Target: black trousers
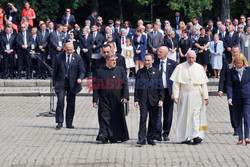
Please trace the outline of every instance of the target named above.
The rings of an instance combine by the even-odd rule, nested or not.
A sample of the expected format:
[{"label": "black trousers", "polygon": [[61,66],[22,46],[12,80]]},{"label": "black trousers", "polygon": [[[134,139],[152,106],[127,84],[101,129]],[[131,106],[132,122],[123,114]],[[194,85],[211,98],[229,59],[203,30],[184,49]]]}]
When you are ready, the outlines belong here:
[{"label": "black trousers", "polygon": [[[31,57],[27,50],[23,50],[19,52],[18,55],[18,75],[21,76],[21,72],[23,68],[24,66],[26,71],[26,77],[30,77],[30,73],[31,73],[30,69],[31,65]],[[25,63],[25,66],[24,65]]]},{"label": "black trousers", "polygon": [[[169,91],[168,89],[164,89],[164,96],[165,94],[163,105],[163,112],[162,110],[162,106],[159,110],[157,122],[157,128],[156,133],[160,135],[161,135],[163,129],[163,134],[165,134],[169,135],[172,123],[173,111],[173,106],[174,104],[172,99],[171,101],[171,96],[169,95]],[[162,111],[163,113],[163,127],[162,124]]]},{"label": "black trousers", "polygon": [[237,128],[238,122],[237,119],[237,113],[238,111],[233,108],[236,108],[230,105],[229,106],[230,119],[231,125],[236,132]]},{"label": "black trousers", "polygon": [[73,122],[73,119],[75,111],[75,102],[76,94],[72,93],[71,94],[69,81],[70,80],[66,79],[64,85],[64,90],[63,88],[60,92],[56,92],[57,97],[58,101],[57,100],[56,115],[56,123],[63,123],[64,121],[64,113],[63,115],[64,108],[65,92],[67,92],[66,97],[67,102],[66,113],[66,125],[71,126]]},{"label": "black trousers", "polygon": [[[156,128],[157,124],[157,120],[158,116],[159,108],[158,106],[151,106],[148,101],[146,105],[140,105],[140,123],[138,137],[140,141],[145,141],[147,136],[147,141],[148,140],[153,140],[155,137]],[[146,126],[147,116],[149,112],[149,117],[148,128],[147,135],[146,134]]]},{"label": "black trousers", "polygon": [[[44,64],[41,60],[37,58],[37,77],[41,77],[41,76],[45,77],[46,71]],[[46,62],[46,55],[42,53],[40,53],[42,54],[37,56],[41,56],[40,57],[44,62]]]},{"label": "black trousers", "polygon": [[7,76],[13,77],[14,75],[14,53],[6,54],[8,53],[3,53],[3,58],[4,68],[3,73],[4,71],[4,77],[9,77]]},{"label": "black trousers", "polygon": [[83,59],[86,71],[86,75],[88,78],[91,74],[91,66],[92,62],[91,55],[92,54],[86,53],[81,52],[82,58]]}]

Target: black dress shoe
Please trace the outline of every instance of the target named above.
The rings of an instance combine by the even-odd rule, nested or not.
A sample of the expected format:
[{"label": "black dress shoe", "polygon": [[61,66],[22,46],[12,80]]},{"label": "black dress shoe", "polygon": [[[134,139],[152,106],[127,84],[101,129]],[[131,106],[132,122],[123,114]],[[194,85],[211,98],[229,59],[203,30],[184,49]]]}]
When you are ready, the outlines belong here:
[{"label": "black dress shoe", "polygon": [[198,144],[201,143],[202,139],[199,137],[197,137],[192,140],[194,140],[194,144]]},{"label": "black dress shoe", "polygon": [[61,124],[63,123],[58,123],[57,127],[56,125],[56,130],[57,130],[61,129],[63,125]]},{"label": "black dress shoe", "polygon": [[156,145],[157,144],[153,141],[155,140],[148,140],[148,144],[154,146],[152,145]]},{"label": "black dress shoe", "polygon": [[182,141],[181,144],[190,144],[191,142],[191,140],[187,140],[189,141]]},{"label": "black dress shoe", "polygon": [[72,125],[67,125],[66,128],[70,129],[74,129],[75,127]]},{"label": "black dress shoe", "polygon": [[164,134],[163,137],[164,141],[170,141],[170,140],[167,134]]},{"label": "black dress shoe", "polygon": [[155,138],[157,141],[162,141],[162,137],[161,134],[157,134],[156,133]]},{"label": "black dress shoe", "polygon": [[237,130],[234,130],[233,136],[237,136],[238,135]]},{"label": "black dress shoe", "polygon": [[109,138],[109,141],[112,143],[117,143],[117,141],[113,140],[115,139]]},{"label": "black dress shoe", "polygon": [[98,140],[102,142],[104,144],[108,142],[108,141],[107,137],[105,137],[101,135],[99,135],[98,138]]},{"label": "black dress shoe", "polygon": [[137,144],[141,145],[145,145],[147,143],[144,141],[139,141],[141,140],[137,141]]}]

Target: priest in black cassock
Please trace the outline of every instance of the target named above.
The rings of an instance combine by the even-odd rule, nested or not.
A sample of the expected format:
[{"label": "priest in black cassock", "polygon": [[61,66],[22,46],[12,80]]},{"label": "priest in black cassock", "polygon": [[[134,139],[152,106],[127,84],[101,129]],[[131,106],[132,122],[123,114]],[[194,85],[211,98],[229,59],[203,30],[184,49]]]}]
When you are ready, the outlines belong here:
[{"label": "priest in black cassock", "polygon": [[106,61],[106,65],[98,69],[94,78],[93,79],[93,107],[98,108],[98,119],[100,128],[99,133],[96,140],[107,144],[108,140],[112,143],[115,143],[119,141],[123,142],[129,140],[128,130],[127,128],[124,111],[124,104],[129,100],[129,94],[127,84],[127,80],[125,70],[121,67],[116,65],[116,60],[117,58],[115,54],[110,54],[105,57]]}]

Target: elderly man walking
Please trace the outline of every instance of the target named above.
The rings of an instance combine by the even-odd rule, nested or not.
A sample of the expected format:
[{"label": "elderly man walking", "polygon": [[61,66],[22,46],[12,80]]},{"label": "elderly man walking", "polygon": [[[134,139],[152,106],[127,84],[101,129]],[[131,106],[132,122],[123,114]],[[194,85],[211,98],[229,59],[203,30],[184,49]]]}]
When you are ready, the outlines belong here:
[{"label": "elderly man walking", "polygon": [[173,82],[173,91],[174,101],[177,105],[178,116],[177,119],[177,128],[176,137],[177,141],[184,143],[191,143],[191,140],[194,140],[193,144],[197,144],[201,142],[204,137],[204,132],[207,128],[206,124],[205,109],[205,105],[207,106],[209,102],[208,98],[208,94],[207,85],[208,80],[203,67],[195,62],[196,58],[196,55],[194,51],[189,51],[187,54],[187,61],[183,63],[178,65],[170,78]]}]

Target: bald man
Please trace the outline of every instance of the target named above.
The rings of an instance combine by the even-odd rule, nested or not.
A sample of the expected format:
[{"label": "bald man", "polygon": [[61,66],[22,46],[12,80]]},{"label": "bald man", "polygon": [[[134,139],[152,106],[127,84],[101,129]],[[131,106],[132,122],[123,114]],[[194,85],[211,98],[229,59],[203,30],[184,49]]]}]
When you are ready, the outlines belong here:
[{"label": "bald man", "polygon": [[75,53],[74,52],[74,47],[72,43],[68,42],[65,46],[64,51],[59,53],[55,58],[53,78],[53,89],[54,89],[58,99],[57,103],[56,114],[56,123],[59,123],[56,127],[57,130],[61,129],[63,125],[64,117],[63,115],[64,105],[65,92],[67,92],[67,97],[66,120],[66,128],[74,129],[74,126],[72,124],[75,111],[75,102],[76,94],[81,91],[82,87],[81,86],[82,81],[85,77],[85,70],[83,62],[81,57]]},{"label": "bald man", "polygon": [[[159,112],[158,115],[157,125],[156,136],[156,140],[161,141],[162,141],[162,136],[164,141],[168,141],[170,140],[168,136],[169,136],[170,131],[172,122],[173,108],[172,90],[172,86],[173,82],[169,79],[173,72],[177,64],[176,62],[168,58],[167,59],[168,52],[168,48],[165,46],[161,46],[158,51],[158,58],[160,58],[155,60],[154,67],[157,69],[161,71],[162,75],[164,90],[164,96],[163,107],[161,107]],[[162,122],[162,111],[163,113],[163,125]]]}]

